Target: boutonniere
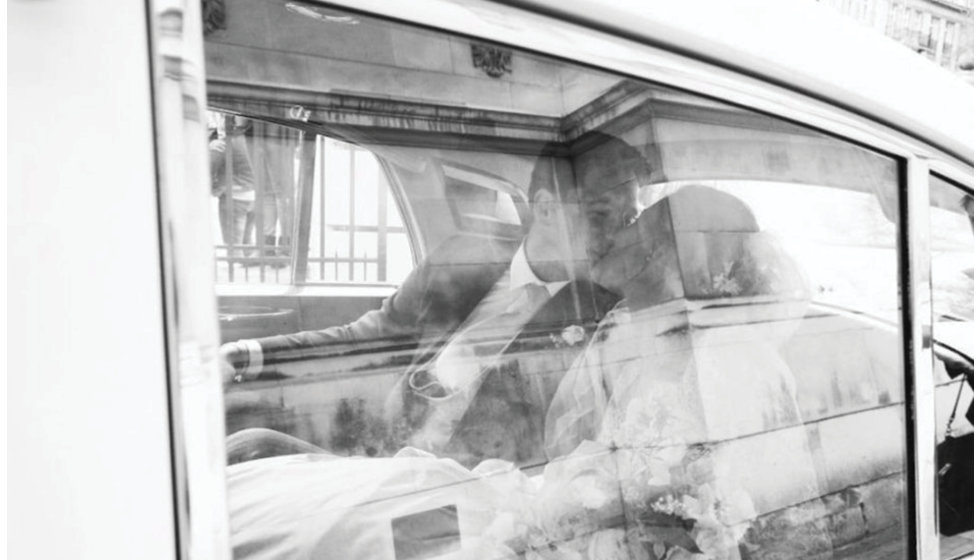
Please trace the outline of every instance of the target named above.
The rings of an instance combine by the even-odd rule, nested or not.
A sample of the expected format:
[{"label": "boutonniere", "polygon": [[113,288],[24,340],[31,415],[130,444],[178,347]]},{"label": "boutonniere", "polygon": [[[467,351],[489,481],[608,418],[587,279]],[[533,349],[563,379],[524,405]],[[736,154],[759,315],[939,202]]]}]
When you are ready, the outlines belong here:
[{"label": "boutonniere", "polygon": [[562,330],[560,334],[551,334],[552,341],[557,348],[578,346],[584,342],[586,338],[586,330],[580,325],[570,325]]}]

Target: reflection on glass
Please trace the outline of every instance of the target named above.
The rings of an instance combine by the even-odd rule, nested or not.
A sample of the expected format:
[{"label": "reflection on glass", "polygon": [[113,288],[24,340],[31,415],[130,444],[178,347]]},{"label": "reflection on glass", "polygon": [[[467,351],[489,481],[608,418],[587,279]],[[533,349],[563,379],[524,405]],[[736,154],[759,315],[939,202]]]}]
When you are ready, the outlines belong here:
[{"label": "reflection on glass", "polygon": [[[251,298],[296,309],[294,327],[231,341],[223,347],[229,439],[229,502],[236,557],[445,558],[850,558],[902,556],[906,548],[905,442],[895,223],[899,171],[894,160],[767,116],[517,51],[512,72],[493,78],[474,65],[470,41],[357,16],[357,25],[333,23],[275,3],[261,5],[283,25],[257,28],[262,18],[241,17],[207,43],[212,92],[225,110],[272,122],[289,122],[284,97],[310,113],[301,128],[320,139],[311,186],[297,178],[297,209],[309,202],[307,281],[366,282],[404,277],[392,295],[369,291]],[[263,72],[263,87],[246,80],[237,64]],[[389,220],[396,203],[406,220]],[[423,258],[413,267],[411,247]]]},{"label": "reflection on glass", "polygon": [[[414,259],[407,252],[408,264],[389,271],[387,266],[379,266],[379,252],[387,252],[387,244],[405,231],[398,207],[394,205],[388,183],[374,154],[344,142],[317,135],[313,152],[311,189],[303,189],[301,176],[304,154],[299,148],[302,137],[301,130],[218,111],[209,111],[212,194],[214,198],[213,225],[217,275],[220,282],[231,284],[291,284],[345,282],[394,284],[405,278]],[[305,279],[294,278],[292,271],[293,236],[298,236],[306,242]],[[309,220],[303,220],[304,211],[309,213]]]},{"label": "reflection on glass", "polygon": [[974,484],[973,451],[973,351],[975,347],[974,290],[973,196],[945,179],[934,175],[930,177],[930,199],[932,206],[930,214],[932,291],[935,365],[934,369],[936,412],[937,468],[941,559],[955,558],[973,550],[973,490]]}]

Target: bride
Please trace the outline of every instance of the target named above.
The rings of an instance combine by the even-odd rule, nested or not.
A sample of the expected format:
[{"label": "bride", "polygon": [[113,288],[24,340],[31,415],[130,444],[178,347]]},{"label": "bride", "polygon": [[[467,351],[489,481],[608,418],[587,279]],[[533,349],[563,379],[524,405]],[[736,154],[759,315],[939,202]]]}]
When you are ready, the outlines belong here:
[{"label": "bride", "polygon": [[[736,197],[705,186],[691,185],[674,192],[647,209],[635,223],[618,233],[613,251],[597,266],[596,281],[623,294],[623,302],[604,319],[586,350],[561,382],[546,417],[546,443],[549,459],[562,461],[599,445],[611,451],[626,523],[621,539],[626,549],[644,548],[656,558],[739,558],[739,544],[754,518],[772,512],[789,495],[809,500],[819,496],[809,446],[796,401],[794,376],[779,353],[779,343],[793,333],[809,304],[807,282],[773,237],[761,232],[749,208]],[[817,529],[804,545],[820,551],[831,545],[825,531]]]}]

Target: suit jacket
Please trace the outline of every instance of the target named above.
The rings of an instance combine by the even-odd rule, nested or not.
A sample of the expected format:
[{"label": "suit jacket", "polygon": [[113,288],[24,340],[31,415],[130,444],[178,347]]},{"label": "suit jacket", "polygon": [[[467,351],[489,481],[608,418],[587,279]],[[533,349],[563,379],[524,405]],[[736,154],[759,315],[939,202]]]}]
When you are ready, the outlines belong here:
[{"label": "suit jacket", "polygon": [[[501,359],[488,360],[478,392],[456,427],[447,448],[433,450],[471,465],[486,457],[501,458],[525,464],[543,458],[544,419],[547,406],[561,376],[588,341],[588,337],[603,316],[620,300],[606,289],[587,281],[573,281],[565,285],[526,323],[517,337],[500,352]],[[508,270],[520,242],[465,235],[459,235],[442,244],[413,271],[394,294],[384,300],[383,305],[347,325],[260,339],[263,353],[302,350],[350,342],[406,340],[418,345],[413,363],[398,380],[385,405],[391,437],[408,445],[412,433],[419,429],[431,412],[432,401],[412,391],[407,379],[420,368],[426,365]],[[564,330],[572,325],[582,327],[576,344],[565,342]],[[550,370],[542,375],[542,366]]]},{"label": "suit jacket", "polygon": [[[389,396],[385,409],[389,424],[407,445],[420,445],[440,455],[449,456],[470,468],[486,458],[505,459],[525,466],[544,460],[544,421],[547,408],[561,378],[584,347],[601,319],[620,299],[592,281],[571,281],[553,296],[524,324],[519,333],[494,356],[487,356],[482,365],[478,389],[470,402],[451,402],[430,370],[451,333],[418,352],[416,361],[406,370]],[[445,426],[443,418],[431,420],[439,407],[456,407],[465,406],[465,412],[449,411],[449,417],[459,416],[450,427]],[[435,448],[427,446],[427,438],[417,439],[414,434],[433,434],[433,429],[441,441],[448,435],[448,444]],[[505,272],[506,268],[482,281],[483,296]],[[413,389],[408,381],[414,377],[416,388],[425,386],[425,390]],[[466,319],[464,314],[455,325]],[[482,296],[471,307],[472,311]]]},{"label": "suit jacket", "polygon": [[520,242],[467,235],[459,235],[444,242],[429,255],[426,260],[413,270],[395,293],[384,300],[380,309],[369,311],[350,324],[323,329],[256,339],[265,354],[305,349],[320,348],[331,344],[401,339],[418,342],[424,339],[437,343],[447,337],[470,313],[508,269]]},{"label": "suit jacket", "polygon": [[547,410],[559,383],[588,342],[603,316],[618,303],[619,297],[598,285],[587,281],[575,281],[569,283],[551,298],[523,328],[520,334],[484,367],[481,384],[474,398],[453,430],[448,445],[440,453],[454,458],[470,468],[487,458],[505,459],[521,466],[543,464],[547,461],[544,445],[545,421]]}]

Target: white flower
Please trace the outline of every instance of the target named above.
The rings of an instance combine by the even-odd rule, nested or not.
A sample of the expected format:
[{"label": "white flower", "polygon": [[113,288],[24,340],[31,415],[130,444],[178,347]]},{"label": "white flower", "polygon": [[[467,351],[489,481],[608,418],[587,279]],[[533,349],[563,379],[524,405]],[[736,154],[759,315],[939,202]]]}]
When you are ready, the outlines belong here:
[{"label": "white flower", "polygon": [[562,340],[569,346],[573,346],[580,343],[585,340],[586,333],[583,327],[579,325],[572,325],[567,327],[562,331],[561,336]]},{"label": "white flower", "polygon": [[656,461],[648,464],[647,469],[649,476],[647,483],[649,486],[660,487],[670,485],[671,478],[669,465],[664,462]]},{"label": "white flower", "polygon": [[699,520],[695,530],[695,540],[705,559],[718,560],[725,560],[731,557],[737,551],[738,541],[730,529],[716,522],[704,520]]},{"label": "white flower", "polygon": [[714,292],[725,295],[739,295],[740,287],[737,281],[726,273],[719,273],[712,278],[712,286]]},{"label": "white flower", "polygon": [[591,559],[614,560],[629,560],[631,557],[627,546],[625,530],[619,529],[608,529],[599,531],[592,535],[587,550],[587,557]]},{"label": "white flower", "polygon": [[[651,509],[656,512],[672,515],[676,515],[684,517],[686,513],[686,506],[684,502],[679,500],[672,495],[667,495],[661,497],[651,505]],[[685,500],[689,497],[685,496]]]},{"label": "white flower", "polygon": [[757,515],[753,501],[749,493],[735,484],[728,481],[719,481],[718,486],[719,501],[718,514],[719,520],[728,526],[754,519]]},{"label": "white flower", "polygon": [[692,496],[688,495],[682,496],[683,511],[688,516],[692,516],[699,515],[702,510],[701,502]]},{"label": "white flower", "polygon": [[514,514],[509,512],[505,512],[497,515],[484,532],[484,536],[489,538],[495,542],[505,542],[519,534]]},{"label": "white flower", "polygon": [[577,495],[580,503],[585,509],[599,509],[613,498],[605,492],[600,483],[592,476],[585,476],[574,479],[572,485],[572,494]]}]

